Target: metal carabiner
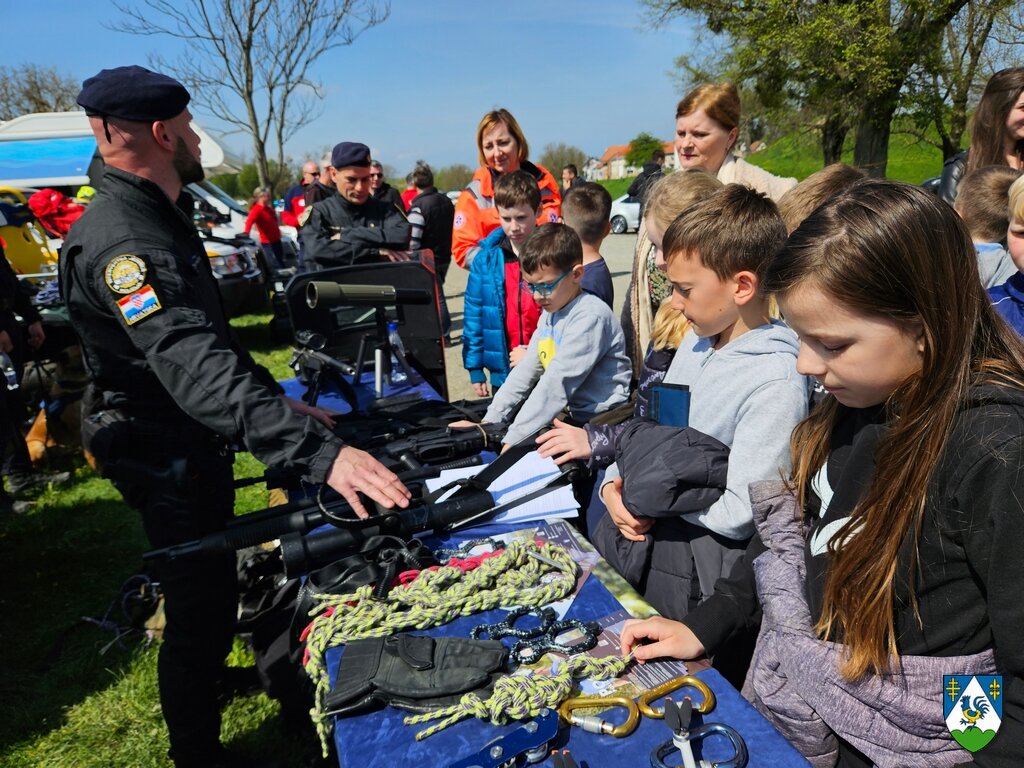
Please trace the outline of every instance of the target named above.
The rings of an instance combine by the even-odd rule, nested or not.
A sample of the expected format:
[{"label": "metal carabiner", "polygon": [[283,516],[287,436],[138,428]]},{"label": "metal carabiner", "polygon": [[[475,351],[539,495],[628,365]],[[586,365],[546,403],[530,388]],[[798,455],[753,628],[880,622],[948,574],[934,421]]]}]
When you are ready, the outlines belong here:
[{"label": "metal carabiner", "polygon": [[[674,734],[673,739],[663,743],[653,750],[650,757],[651,768],[670,768],[664,761],[666,757],[677,751],[683,752],[684,765],[689,765],[687,758],[701,768],[745,768],[749,758],[746,745],[739,733],[731,727],[720,723],[706,723],[681,734]],[[713,734],[725,736],[731,742],[734,752],[733,757],[723,761],[693,760],[690,743],[694,741],[702,741]]]},{"label": "metal carabiner", "polygon": [[702,714],[706,714],[715,708],[716,700],[715,696],[711,689],[701,680],[691,675],[685,675],[673,679],[661,685],[646,691],[638,697],[637,704],[640,712],[647,717],[655,719],[663,719],[665,715],[664,709],[652,707],[650,703],[683,687],[694,688],[702,694],[704,700],[699,704],[694,704],[693,709]]},{"label": "metal carabiner", "polygon": [[[563,720],[572,726],[581,727],[585,732],[609,735],[620,738],[630,735],[636,728],[639,722],[640,714],[637,706],[633,699],[625,696],[614,696],[610,697],[575,697],[567,700],[561,704],[558,711]],[[574,714],[575,709],[599,709],[612,707],[625,709],[628,714],[627,719],[621,724],[612,723],[596,715],[588,715],[582,716]]]}]

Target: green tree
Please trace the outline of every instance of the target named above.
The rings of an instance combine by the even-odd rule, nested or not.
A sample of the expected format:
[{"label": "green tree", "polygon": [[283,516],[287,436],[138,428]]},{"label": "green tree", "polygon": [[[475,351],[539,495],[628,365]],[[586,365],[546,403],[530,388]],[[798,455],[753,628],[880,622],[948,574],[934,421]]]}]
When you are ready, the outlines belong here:
[{"label": "green tree", "polygon": [[285,166],[284,143],[294,130],[315,118],[323,98],[323,87],[308,74],[316,61],[331,50],[352,44],[362,32],[385,21],[391,6],[378,0],[145,0],[130,4],[113,0],[126,19],[110,28],[131,34],[172,37],[182,42],[184,51],[174,60],[151,56],[153,66],[177,76],[192,92],[194,106],[250,137],[260,185],[272,185],[280,181],[271,174],[270,163],[274,159],[279,169]]},{"label": "green tree", "polygon": [[76,98],[80,88],[79,82],[73,78],[61,73],[54,67],[46,67],[35,64],[28,63],[15,66],[0,65],[0,120],[9,120],[25,114],[37,112],[53,112],[77,110]]},{"label": "green tree", "polygon": [[562,168],[569,163],[576,166],[580,174],[587,160],[587,154],[580,148],[562,143],[550,143],[545,146],[538,162],[558,179]]},{"label": "green tree", "polygon": [[239,177],[239,173],[230,173],[228,174],[221,174],[210,177],[210,181],[223,190],[233,198],[238,199],[243,197],[240,191]]},{"label": "green tree", "polygon": [[687,14],[705,20],[710,32],[727,37],[733,47],[739,73],[754,82],[762,98],[775,94],[798,105],[827,105],[816,110],[823,117],[822,132],[829,134],[829,146],[835,147],[839,135],[852,128],[856,131],[854,162],[871,174],[884,177],[893,116],[901,106],[901,95],[911,71],[940,46],[945,26],[958,14],[968,0],[852,0],[844,3],[825,0],[745,0],[738,5],[731,0],[643,0],[654,20]]},{"label": "green tree", "polygon": [[[911,120],[907,130],[918,138],[941,149],[945,160],[960,151],[963,137],[966,132],[970,108],[980,95],[992,61],[992,36],[997,24],[1007,20],[1007,13],[1014,4],[1011,0],[969,0],[959,14],[947,25],[940,48],[911,72],[906,89],[907,112]],[[939,141],[932,138],[928,128],[934,128]]]},{"label": "green tree", "polygon": [[646,132],[642,132],[631,140],[626,157],[627,164],[631,166],[638,167],[651,160],[652,153],[657,149],[663,148],[663,141]]},{"label": "green tree", "polygon": [[468,166],[464,164],[453,164],[441,168],[434,173],[435,186],[440,190],[444,191],[461,190],[470,182],[474,171]]}]

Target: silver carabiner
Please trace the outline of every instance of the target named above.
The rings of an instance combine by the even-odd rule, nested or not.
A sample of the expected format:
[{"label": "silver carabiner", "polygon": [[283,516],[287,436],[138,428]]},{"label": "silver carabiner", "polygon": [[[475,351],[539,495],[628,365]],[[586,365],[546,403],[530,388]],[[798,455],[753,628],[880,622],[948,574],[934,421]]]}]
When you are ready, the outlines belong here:
[{"label": "silver carabiner", "polygon": [[[692,753],[689,742],[701,741],[714,734],[726,737],[732,745],[734,752],[733,758],[723,761],[713,761],[701,760],[698,768],[745,768],[749,758],[746,745],[739,733],[731,727],[717,722],[703,724],[682,733],[656,747],[651,753],[650,764],[652,768],[671,768],[663,759],[677,751],[683,752],[684,748],[689,752],[692,760]],[[684,752],[684,763],[686,757]]]}]

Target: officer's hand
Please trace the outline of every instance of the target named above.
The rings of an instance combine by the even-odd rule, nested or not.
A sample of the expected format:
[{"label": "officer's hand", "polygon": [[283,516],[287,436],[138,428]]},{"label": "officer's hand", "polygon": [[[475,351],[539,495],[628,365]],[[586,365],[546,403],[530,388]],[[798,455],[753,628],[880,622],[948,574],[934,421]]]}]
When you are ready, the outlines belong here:
[{"label": "officer's hand", "polygon": [[346,445],[339,452],[332,466],[326,481],[329,486],[344,497],[358,517],[365,518],[369,515],[356,492],[362,492],[385,508],[408,507],[411,494],[399,478],[376,459],[364,451]]},{"label": "officer's hand", "polygon": [[391,262],[407,262],[411,260],[412,256],[412,251],[397,251],[383,248],[379,250],[380,256]]},{"label": "officer's hand", "polygon": [[476,427],[479,425],[473,421],[467,420],[460,420],[452,422],[448,425],[448,429],[456,429],[465,428]]},{"label": "officer's hand", "polygon": [[0,331],[0,352],[9,353],[13,351],[13,344],[10,337],[6,331]]},{"label": "officer's hand", "polygon": [[28,344],[34,349],[39,349],[45,340],[45,334],[41,320],[28,325]]},{"label": "officer's hand", "polygon": [[310,416],[329,429],[335,428],[335,420],[330,412],[308,404],[302,401],[285,396],[284,399],[294,413],[304,416]]}]

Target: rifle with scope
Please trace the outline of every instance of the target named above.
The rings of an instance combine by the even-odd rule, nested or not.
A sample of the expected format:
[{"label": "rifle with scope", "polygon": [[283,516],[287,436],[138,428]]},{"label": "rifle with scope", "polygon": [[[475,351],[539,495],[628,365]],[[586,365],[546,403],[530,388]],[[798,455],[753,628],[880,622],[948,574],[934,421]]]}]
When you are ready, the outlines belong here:
[{"label": "rifle with scope", "polygon": [[[370,504],[378,512],[365,519],[356,518],[347,502],[325,487],[316,498],[306,498],[239,517],[229,522],[225,530],[209,534],[194,541],[150,551],[144,554],[144,560],[151,561],[233,551],[274,541],[278,542],[285,575],[291,577],[308,573],[337,560],[373,536],[388,535],[407,537],[423,531],[447,529],[488,517],[503,509],[513,507],[547,491],[542,489],[496,506],[492,495],[487,489],[494,480],[526,454],[536,449],[534,434],[510,449],[468,481],[448,500],[434,502],[428,497],[423,479],[440,474],[441,470],[482,463],[479,456],[468,457],[449,464],[417,469],[399,475],[415,496],[407,509],[386,509]],[[562,473],[554,483],[571,481],[580,470],[575,461],[561,467]],[[331,530],[311,536],[305,534],[327,524],[334,526]]]},{"label": "rifle with scope", "polygon": [[[421,531],[441,528],[486,511],[495,504],[491,493],[481,490],[463,489],[453,499],[434,503],[426,500],[423,479],[439,474],[442,469],[470,466],[481,463],[479,457],[470,457],[451,464],[419,469],[399,476],[414,492],[414,499],[407,509],[385,509],[377,507],[377,513],[365,519],[355,517],[348,503],[341,497],[325,488],[316,498],[305,498],[235,518],[222,530],[193,541],[149,551],[142,555],[146,561],[195,557],[238,550],[279,540],[285,573],[289,577],[306,573],[335,560],[345,551],[376,535],[393,535],[408,536]],[[329,523],[338,529],[308,538],[303,535]]]}]

